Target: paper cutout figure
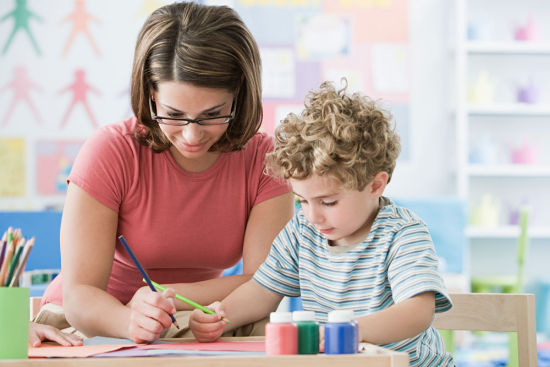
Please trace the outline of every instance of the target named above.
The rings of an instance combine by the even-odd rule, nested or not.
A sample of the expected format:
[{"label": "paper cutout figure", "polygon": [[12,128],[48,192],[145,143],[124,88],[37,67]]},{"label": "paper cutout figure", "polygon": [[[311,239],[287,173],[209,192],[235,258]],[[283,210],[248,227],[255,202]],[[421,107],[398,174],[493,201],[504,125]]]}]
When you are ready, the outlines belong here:
[{"label": "paper cutout figure", "polygon": [[75,105],[79,102],[83,104],[93,126],[97,128],[98,125],[90,107],[87,100],[87,93],[90,91],[97,95],[101,95],[100,91],[90,85],[86,81],[86,74],[84,70],[78,69],[75,73],[75,79],[74,83],[63,89],[58,93],[62,94],[68,91],[73,91],[73,99],[65,115],[62,120],[61,127],[64,127]]},{"label": "paper cutout figure", "polygon": [[13,40],[16,33],[20,30],[26,31],[33,46],[38,55],[41,55],[41,51],[35,39],[32,34],[29,26],[31,18],[34,18],[42,22],[42,18],[27,8],[27,0],[16,0],[15,8],[9,13],[3,16],[0,20],[0,22],[5,22],[8,18],[13,17],[14,19],[14,26],[10,35],[3,49],[2,54],[5,55]]},{"label": "paper cutout figure", "polygon": [[13,99],[7,110],[2,123],[3,126],[7,125],[15,109],[16,105],[20,102],[26,102],[26,103],[35,117],[36,121],[40,123],[42,120],[38,110],[31,99],[30,92],[33,89],[40,91],[42,90],[39,85],[38,85],[28,78],[27,73],[27,69],[23,66],[15,66],[14,78],[8,84],[3,87],[0,91],[4,91],[8,89],[13,89]]},{"label": "paper cutout figure", "polygon": [[61,21],[62,23],[72,21],[73,25],[70,36],[65,45],[63,52],[63,56],[66,56],[75,38],[78,33],[84,33],[91,45],[94,51],[99,58],[101,53],[90,32],[88,28],[88,22],[92,21],[96,23],[101,23],[101,21],[86,11],[85,6],[85,0],[75,0],[75,6],[74,11]]}]

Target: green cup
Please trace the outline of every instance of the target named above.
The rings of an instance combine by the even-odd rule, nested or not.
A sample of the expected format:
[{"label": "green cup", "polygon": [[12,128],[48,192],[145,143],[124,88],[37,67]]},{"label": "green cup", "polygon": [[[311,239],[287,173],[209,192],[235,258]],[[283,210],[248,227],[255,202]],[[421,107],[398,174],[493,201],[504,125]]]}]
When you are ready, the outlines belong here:
[{"label": "green cup", "polygon": [[29,288],[9,287],[0,287],[0,360],[7,359],[26,359],[28,356],[29,330]]}]

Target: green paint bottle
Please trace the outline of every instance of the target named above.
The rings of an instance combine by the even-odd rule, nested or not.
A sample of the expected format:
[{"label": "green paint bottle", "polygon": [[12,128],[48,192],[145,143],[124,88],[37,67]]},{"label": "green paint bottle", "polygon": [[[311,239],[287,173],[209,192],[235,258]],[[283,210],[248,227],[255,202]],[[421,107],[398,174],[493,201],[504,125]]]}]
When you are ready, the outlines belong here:
[{"label": "green paint bottle", "polygon": [[315,315],[313,311],[293,311],[293,321],[298,330],[298,354],[317,354],[319,351],[319,324],[315,320]]}]

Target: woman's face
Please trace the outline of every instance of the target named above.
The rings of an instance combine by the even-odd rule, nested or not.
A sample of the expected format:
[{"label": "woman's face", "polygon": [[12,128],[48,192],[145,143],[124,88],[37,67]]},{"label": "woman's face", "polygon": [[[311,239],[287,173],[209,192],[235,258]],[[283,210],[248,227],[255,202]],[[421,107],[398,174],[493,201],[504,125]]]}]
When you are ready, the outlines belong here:
[{"label": "woman's face", "polygon": [[[194,119],[230,115],[234,97],[233,93],[225,89],[218,89],[198,87],[188,83],[170,81],[158,83],[158,91],[152,93],[153,104],[156,108],[156,115],[171,118],[185,118]],[[190,123],[185,126],[172,126],[164,124],[159,124],[160,128],[172,144],[170,151],[177,163],[183,168],[192,172],[199,172],[208,169],[216,160],[220,152],[209,152],[210,147],[218,141],[228,128],[228,124],[206,126],[195,123]]]}]

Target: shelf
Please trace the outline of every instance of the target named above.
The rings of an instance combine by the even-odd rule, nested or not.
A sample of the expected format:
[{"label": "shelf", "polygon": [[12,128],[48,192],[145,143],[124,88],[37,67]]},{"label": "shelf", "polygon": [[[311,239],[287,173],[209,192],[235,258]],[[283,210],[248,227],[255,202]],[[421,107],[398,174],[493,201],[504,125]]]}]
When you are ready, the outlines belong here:
[{"label": "shelf", "polygon": [[550,106],[539,104],[508,103],[510,104],[477,105],[469,105],[466,112],[470,115],[501,116],[550,116]]},{"label": "shelf", "polygon": [[550,43],[524,42],[516,42],[512,41],[508,42],[491,42],[471,41],[466,43],[466,52],[473,54],[492,54],[499,55],[503,54],[516,55],[550,55]]},{"label": "shelf", "polygon": [[467,170],[468,175],[472,176],[487,177],[532,177],[536,178],[545,177],[550,177],[550,165],[515,165],[511,164],[509,165],[491,165],[471,164],[473,165],[468,165]]},{"label": "shelf", "polygon": [[[466,230],[467,237],[471,239],[490,239],[495,238],[516,239],[519,235],[519,226],[507,225],[506,226],[492,227],[468,227]],[[550,228],[546,227],[539,227],[533,226],[528,229],[528,236],[532,239],[546,239],[550,238]]]}]

